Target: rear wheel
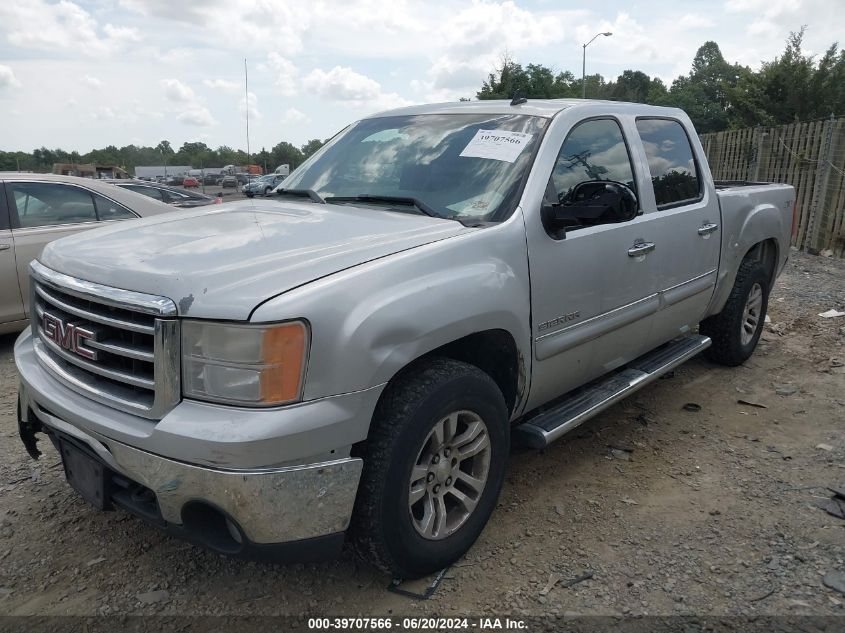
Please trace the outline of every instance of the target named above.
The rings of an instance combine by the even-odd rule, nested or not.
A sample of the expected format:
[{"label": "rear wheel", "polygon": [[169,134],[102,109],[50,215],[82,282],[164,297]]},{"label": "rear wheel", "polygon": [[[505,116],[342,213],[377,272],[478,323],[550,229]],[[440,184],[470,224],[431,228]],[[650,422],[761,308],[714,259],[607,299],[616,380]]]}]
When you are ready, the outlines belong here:
[{"label": "rear wheel", "polygon": [[448,359],[435,359],[391,384],[378,405],[370,435],[362,478],[351,529],[351,541],[356,551],[367,561],[402,578],[419,577],[441,569],[460,558],[475,542],[494,509],[502,484],[509,447],[508,416],[504,398],[492,379],[476,367]]},{"label": "rear wheel", "polygon": [[707,318],[700,325],[700,333],[710,337],[713,343],[705,353],[710,359],[721,364],[731,366],[740,365],[753,354],[763,329],[768,302],[770,274],[758,260],[743,260],[740,265],[733,288],[725,305],[720,313]]}]

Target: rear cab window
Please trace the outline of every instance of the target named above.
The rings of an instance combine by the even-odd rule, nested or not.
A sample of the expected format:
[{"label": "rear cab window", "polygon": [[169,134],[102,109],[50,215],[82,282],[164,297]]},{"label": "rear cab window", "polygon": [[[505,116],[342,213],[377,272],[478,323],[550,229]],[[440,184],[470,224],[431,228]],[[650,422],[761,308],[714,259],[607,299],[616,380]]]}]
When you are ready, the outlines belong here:
[{"label": "rear cab window", "polygon": [[658,211],[699,201],[702,196],[701,182],[698,167],[687,132],[679,120],[659,118],[638,118],[635,123],[646,154]]}]

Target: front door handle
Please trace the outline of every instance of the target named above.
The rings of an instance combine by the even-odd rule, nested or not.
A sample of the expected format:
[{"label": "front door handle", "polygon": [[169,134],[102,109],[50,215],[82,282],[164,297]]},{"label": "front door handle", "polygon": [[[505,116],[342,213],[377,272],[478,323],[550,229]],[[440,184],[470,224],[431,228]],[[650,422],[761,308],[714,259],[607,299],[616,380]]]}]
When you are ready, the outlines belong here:
[{"label": "front door handle", "polygon": [[627,251],[628,256],[633,257],[638,257],[643,256],[655,250],[655,243],[651,242],[637,242],[631,247]]},{"label": "front door handle", "polygon": [[701,236],[706,236],[714,232],[718,229],[718,224],[712,223],[704,223],[698,230],[698,234]]},{"label": "front door handle", "polygon": [[2,251],[9,250],[11,247],[11,245],[7,244],[0,244],[0,251]]}]

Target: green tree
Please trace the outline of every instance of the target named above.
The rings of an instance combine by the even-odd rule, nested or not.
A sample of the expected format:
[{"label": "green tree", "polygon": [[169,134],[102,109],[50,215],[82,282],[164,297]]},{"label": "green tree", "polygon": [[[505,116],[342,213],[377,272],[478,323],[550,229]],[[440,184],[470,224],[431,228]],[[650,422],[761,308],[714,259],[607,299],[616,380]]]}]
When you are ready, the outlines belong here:
[{"label": "green tree", "polygon": [[733,98],[735,109],[733,122],[735,127],[762,124],[774,125],[824,117],[845,112],[845,53],[839,51],[837,44],[832,44],[818,61],[802,52],[804,29],[789,34],[783,54],[771,61],[763,63],[759,72],[748,71],[741,77]]},{"label": "green tree", "polygon": [[625,70],[616,80],[610,92],[610,99],[628,102],[646,103],[649,96],[652,81],[650,77],[641,71]]},{"label": "green tree", "polygon": [[709,40],[699,48],[693,60],[690,74],[674,79],[665,104],[683,108],[695,123],[698,131],[702,133],[724,130],[728,128],[731,108],[731,97],[735,92],[735,88],[744,71],[741,66],[729,64],[724,58],[717,43]]},{"label": "green tree", "polygon": [[270,153],[273,169],[282,164],[289,164],[292,169],[299,165],[304,160],[302,151],[287,141],[283,141],[272,148]]},{"label": "green tree", "polygon": [[303,156],[303,160],[309,157],[323,146],[324,142],[319,139],[313,139],[303,144],[300,150]]}]

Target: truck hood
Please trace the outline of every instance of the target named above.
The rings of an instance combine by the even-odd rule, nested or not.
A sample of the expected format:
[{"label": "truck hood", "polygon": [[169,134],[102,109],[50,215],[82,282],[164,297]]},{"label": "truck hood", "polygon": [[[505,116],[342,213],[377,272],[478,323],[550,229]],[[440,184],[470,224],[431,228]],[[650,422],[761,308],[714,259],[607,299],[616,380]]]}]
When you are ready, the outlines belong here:
[{"label": "truck hood", "polygon": [[114,287],[168,297],[177,304],[180,315],[221,319],[245,320],[258,304],[281,293],[347,268],[471,230],[454,221],[370,208],[268,200],[246,200],[124,222],[63,238],[47,245],[39,260],[48,267],[74,277]]}]

